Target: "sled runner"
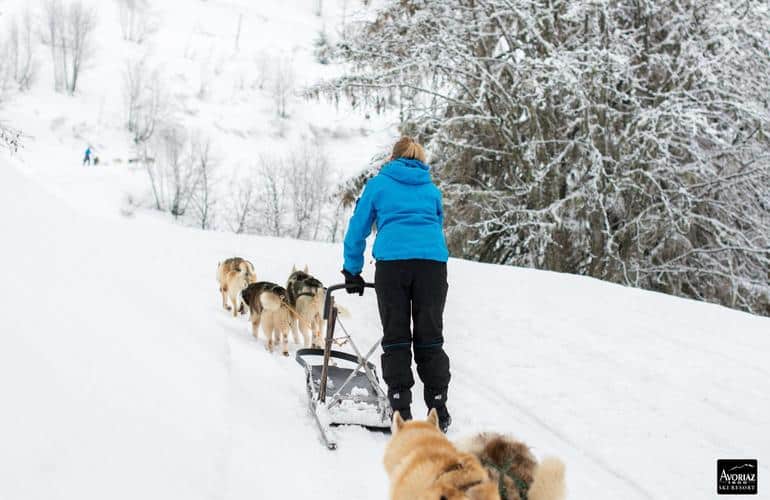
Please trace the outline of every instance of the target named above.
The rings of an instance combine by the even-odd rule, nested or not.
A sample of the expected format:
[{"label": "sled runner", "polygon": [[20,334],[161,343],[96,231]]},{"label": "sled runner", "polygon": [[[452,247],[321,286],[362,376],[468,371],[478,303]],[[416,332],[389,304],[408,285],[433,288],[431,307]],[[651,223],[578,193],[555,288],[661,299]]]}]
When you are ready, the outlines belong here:
[{"label": "sled runner", "polygon": [[[310,410],[314,417],[319,428],[323,441],[330,450],[336,449],[337,441],[333,427],[339,425],[358,425],[374,429],[388,429],[391,423],[392,413],[385,391],[381,388],[375,365],[368,360],[377,349],[378,341],[364,355],[341,323],[339,325],[345,335],[338,338],[344,338],[352,347],[354,354],[333,350],[332,347],[335,340],[335,330],[338,324],[338,310],[334,302],[333,292],[346,288],[345,284],[330,286],[326,292],[324,307],[324,318],[327,322],[324,349],[313,348],[297,350],[296,361],[305,368]],[[367,283],[366,288],[373,288],[375,284]]]}]

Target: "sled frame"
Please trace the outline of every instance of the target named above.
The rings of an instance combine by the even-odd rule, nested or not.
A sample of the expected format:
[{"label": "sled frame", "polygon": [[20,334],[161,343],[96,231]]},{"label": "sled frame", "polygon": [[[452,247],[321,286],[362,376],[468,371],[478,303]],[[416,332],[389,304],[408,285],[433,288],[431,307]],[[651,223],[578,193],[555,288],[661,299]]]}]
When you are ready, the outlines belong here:
[{"label": "sled frame", "polygon": [[[392,412],[386,393],[380,385],[375,366],[370,360],[379,345],[379,341],[375,342],[364,355],[338,318],[338,309],[335,305],[333,292],[342,289],[347,289],[349,285],[342,284],[331,286],[327,290],[324,306],[324,318],[327,322],[323,349],[301,349],[297,351],[296,361],[305,368],[309,407],[321,434],[322,440],[328,449],[333,450],[337,448],[336,434],[332,427],[336,425],[360,425],[373,429],[389,429]],[[345,402],[368,409],[368,417],[365,422],[346,421],[334,421],[334,410]],[[344,334],[341,338],[350,344],[354,354],[332,350],[336,330],[338,323]],[[340,382],[342,370],[330,365],[332,359],[342,360],[355,365],[350,372],[341,384]],[[346,388],[355,380],[359,385],[366,381],[367,393],[374,393],[361,398]],[[322,365],[311,365],[303,358],[308,355],[324,357]],[[331,368],[335,370],[335,382],[334,393],[329,395],[329,381]],[[374,284],[366,283],[365,288],[374,288]],[[318,379],[318,387],[315,383],[314,368]]]}]

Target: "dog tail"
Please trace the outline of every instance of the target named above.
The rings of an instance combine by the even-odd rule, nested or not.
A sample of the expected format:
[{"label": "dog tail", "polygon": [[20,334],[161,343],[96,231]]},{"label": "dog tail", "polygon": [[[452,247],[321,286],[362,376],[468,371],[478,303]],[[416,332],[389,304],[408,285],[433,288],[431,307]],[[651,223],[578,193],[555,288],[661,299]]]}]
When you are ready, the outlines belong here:
[{"label": "dog tail", "polygon": [[260,302],[265,311],[275,311],[279,310],[282,304],[281,296],[271,292],[265,292],[260,295]]},{"label": "dog tail", "polygon": [[350,318],[351,316],[350,312],[344,307],[338,304],[335,304],[335,308],[336,307],[338,312],[338,316],[344,318]]},{"label": "dog tail", "polygon": [[564,498],[566,493],[565,480],[565,466],[559,459],[552,457],[545,457],[537,466],[534,472],[534,477],[528,492],[528,498],[531,500],[560,500]]}]

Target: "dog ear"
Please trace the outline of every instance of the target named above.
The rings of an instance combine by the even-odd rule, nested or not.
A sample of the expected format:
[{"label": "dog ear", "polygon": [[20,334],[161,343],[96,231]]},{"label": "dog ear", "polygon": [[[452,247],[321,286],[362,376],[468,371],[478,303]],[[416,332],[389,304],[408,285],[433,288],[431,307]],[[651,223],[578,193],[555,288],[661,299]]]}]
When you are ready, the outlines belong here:
[{"label": "dog ear", "polygon": [[427,422],[435,426],[437,428],[439,428],[437,412],[435,408],[433,408],[429,411]]},{"label": "dog ear", "polygon": [[398,411],[396,411],[393,416],[393,419],[391,429],[393,435],[397,434],[397,433],[403,426],[405,422]]},{"label": "dog ear", "polygon": [[296,266],[297,265],[293,265],[292,268],[292,273],[295,273],[297,271]]}]

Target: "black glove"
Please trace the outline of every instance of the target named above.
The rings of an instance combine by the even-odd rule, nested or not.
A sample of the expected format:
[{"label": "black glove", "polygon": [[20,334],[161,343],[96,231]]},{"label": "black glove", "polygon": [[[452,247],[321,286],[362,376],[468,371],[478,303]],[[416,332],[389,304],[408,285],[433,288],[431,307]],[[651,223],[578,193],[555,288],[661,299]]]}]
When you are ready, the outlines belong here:
[{"label": "black glove", "polygon": [[348,294],[359,294],[361,297],[364,293],[365,287],[365,282],[361,275],[359,274],[354,275],[343,268],[342,273],[345,277],[345,283],[347,286],[346,290]]}]

